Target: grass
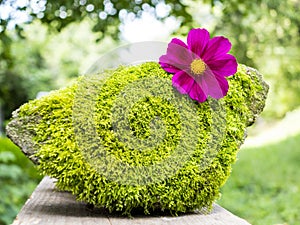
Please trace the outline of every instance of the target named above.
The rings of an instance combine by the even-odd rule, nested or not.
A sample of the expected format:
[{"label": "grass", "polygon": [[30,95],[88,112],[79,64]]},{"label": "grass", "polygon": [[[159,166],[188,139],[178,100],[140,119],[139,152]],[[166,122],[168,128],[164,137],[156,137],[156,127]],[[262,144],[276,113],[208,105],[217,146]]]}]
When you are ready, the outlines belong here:
[{"label": "grass", "polygon": [[254,225],[276,225],[274,224],[295,225],[300,224],[300,134],[298,134],[278,143],[260,147],[252,148],[242,148],[239,153],[238,160],[234,166],[232,173],[229,179],[222,189],[222,196],[218,203],[235,214],[245,219]]},{"label": "grass", "polygon": [[18,212],[24,204],[40,180],[41,178],[38,173],[35,167],[31,161],[25,157],[18,147],[13,144],[9,139],[0,137],[0,204],[0,225],[11,224]]}]

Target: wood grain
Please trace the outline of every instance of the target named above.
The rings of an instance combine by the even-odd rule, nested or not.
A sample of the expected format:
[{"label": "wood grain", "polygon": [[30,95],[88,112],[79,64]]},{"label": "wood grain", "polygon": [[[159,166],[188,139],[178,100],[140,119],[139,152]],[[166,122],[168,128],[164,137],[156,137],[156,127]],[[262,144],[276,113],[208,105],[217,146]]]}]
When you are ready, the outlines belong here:
[{"label": "wood grain", "polygon": [[160,215],[152,216],[136,215],[131,219],[126,217],[116,216],[107,213],[105,210],[97,209],[90,210],[85,203],[79,202],[75,200],[74,196],[69,193],[57,191],[54,184],[55,180],[48,177],[45,177],[41,182],[23,207],[12,225],[48,225],[52,224],[59,225],[78,225],[82,224],[93,225],[152,225],[250,225],[248,222],[238,217],[216,204],[214,206],[213,210],[209,214],[205,214],[198,212],[182,215],[177,217],[173,217],[168,215]]}]

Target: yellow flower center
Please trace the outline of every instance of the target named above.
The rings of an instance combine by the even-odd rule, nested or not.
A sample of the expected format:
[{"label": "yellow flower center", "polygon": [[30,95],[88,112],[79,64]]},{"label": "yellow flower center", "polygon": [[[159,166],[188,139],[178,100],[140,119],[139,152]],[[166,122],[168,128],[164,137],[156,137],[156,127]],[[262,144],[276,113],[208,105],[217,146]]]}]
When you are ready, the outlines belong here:
[{"label": "yellow flower center", "polygon": [[197,59],[193,60],[190,66],[191,68],[192,73],[195,75],[201,75],[206,69],[206,64],[200,59]]}]

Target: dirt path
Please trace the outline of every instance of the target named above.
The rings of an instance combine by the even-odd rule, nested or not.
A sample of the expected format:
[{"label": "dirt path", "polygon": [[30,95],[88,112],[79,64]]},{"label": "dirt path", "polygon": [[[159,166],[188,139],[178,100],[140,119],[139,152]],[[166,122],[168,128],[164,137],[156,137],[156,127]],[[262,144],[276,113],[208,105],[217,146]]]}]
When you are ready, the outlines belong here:
[{"label": "dirt path", "polygon": [[294,135],[300,133],[300,108],[297,108],[299,109],[289,112],[285,117],[285,118],[278,122],[267,128],[258,129],[258,127],[255,128],[255,130],[262,130],[257,135],[253,135],[253,134],[248,136],[243,146],[244,147],[255,147],[278,142],[292,135]]}]

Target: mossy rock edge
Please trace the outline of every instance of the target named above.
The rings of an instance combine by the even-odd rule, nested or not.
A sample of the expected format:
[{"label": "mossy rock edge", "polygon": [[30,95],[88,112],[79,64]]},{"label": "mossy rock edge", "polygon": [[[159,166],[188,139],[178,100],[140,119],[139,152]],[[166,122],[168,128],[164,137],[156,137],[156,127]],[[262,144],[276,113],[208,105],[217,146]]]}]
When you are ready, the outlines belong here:
[{"label": "mossy rock edge", "polygon": [[[100,173],[85,157],[76,140],[76,127],[74,123],[74,102],[78,101],[78,90],[82,85],[83,77],[79,78],[75,84],[60,90],[51,92],[48,96],[26,103],[13,113],[12,119],[7,126],[7,134],[10,139],[21,148],[25,155],[38,165],[39,171],[43,174],[56,178],[58,189],[72,192],[78,199],[99,207],[103,207],[112,212],[121,212],[128,215],[134,210],[141,209],[147,214],[157,210],[167,211],[174,214],[187,212],[197,209],[211,209],[213,203],[219,196],[219,190],[230,175],[232,165],[235,161],[237,152],[246,137],[246,128],[252,124],[264,107],[268,91],[268,87],[257,70],[243,65],[239,65],[237,74],[228,77],[229,87],[228,95],[219,101],[224,107],[226,124],[222,141],[216,154],[205,168],[198,169],[206,150],[210,151],[207,144],[213,137],[211,105],[207,102],[200,104],[194,101],[192,106],[196,108],[197,128],[197,143],[191,155],[174,171],[163,180],[131,185],[107,177]],[[133,167],[143,166],[146,168],[170,156],[179,143],[188,141],[182,141],[184,135],[180,133],[181,126],[184,122],[174,107],[168,100],[149,95],[141,99],[125,116],[129,116],[130,126],[130,136],[122,136],[122,140],[118,139],[113,131],[111,107],[116,99],[122,105],[126,104],[126,97],[120,99],[120,95],[126,86],[143,79],[158,78],[170,80],[168,88],[172,88],[171,75],[165,72],[157,63],[149,62],[134,66],[122,66],[116,69],[103,73],[109,78],[101,83],[101,92],[96,99],[93,117],[95,129],[101,143],[109,154],[121,161]],[[126,143],[126,139],[133,136],[143,140],[154,138],[161,141],[151,149],[140,151],[132,148]],[[158,137],[152,137],[150,125],[153,118],[158,116],[162,119],[166,133],[162,139]],[[109,161],[102,161],[100,157],[97,162],[101,166],[114,168]],[[88,80],[95,87],[99,86],[99,81]],[[161,90],[159,82],[155,83],[157,90]],[[121,176],[113,169],[114,177]],[[118,116],[116,123],[122,123]],[[132,178],[136,180],[135,174],[131,174]],[[173,87],[174,96],[177,92]],[[77,116],[82,114],[79,110]],[[83,116],[83,120],[88,119]]]}]

